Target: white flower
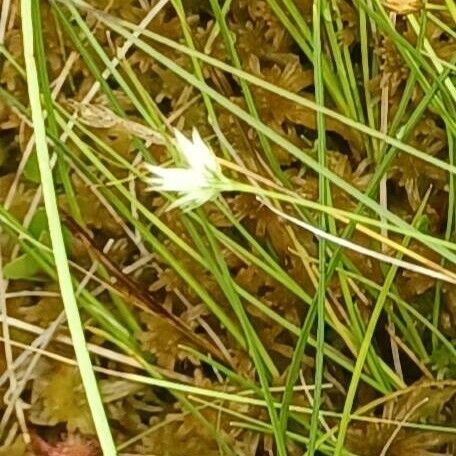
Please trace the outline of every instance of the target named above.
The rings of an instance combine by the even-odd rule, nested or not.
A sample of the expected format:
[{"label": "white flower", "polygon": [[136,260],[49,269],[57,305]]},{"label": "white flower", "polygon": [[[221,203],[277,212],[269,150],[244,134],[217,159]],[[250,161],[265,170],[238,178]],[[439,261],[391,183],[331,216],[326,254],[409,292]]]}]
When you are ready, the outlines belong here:
[{"label": "white flower", "polygon": [[223,175],[221,169],[213,152],[202,140],[197,130],[193,128],[192,141],[190,140],[177,130],[175,130],[175,138],[177,149],[188,167],[184,168],[165,168],[158,166],[150,165],[146,165],[147,169],[152,173],[152,177],[147,180],[150,185],[152,190],[163,192],[177,192],[183,195],[168,208],[182,207],[187,210],[197,207],[217,196],[221,189],[221,183],[228,181]]}]

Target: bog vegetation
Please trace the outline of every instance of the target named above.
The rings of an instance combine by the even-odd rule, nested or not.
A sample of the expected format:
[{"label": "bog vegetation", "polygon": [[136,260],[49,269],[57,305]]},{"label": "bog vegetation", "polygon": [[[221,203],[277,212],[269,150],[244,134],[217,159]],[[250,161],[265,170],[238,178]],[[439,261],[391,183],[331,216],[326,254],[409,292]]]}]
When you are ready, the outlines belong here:
[{"label": "bog vegetation", "polygon": [[456,105],[456,2],[445,0],[2,0],[0,7],[0,306],[1,328],[0,383],[0,455],[91,456],[101,455],[214,456],[423,456],[456,454],[456,245],[455,241]]}]

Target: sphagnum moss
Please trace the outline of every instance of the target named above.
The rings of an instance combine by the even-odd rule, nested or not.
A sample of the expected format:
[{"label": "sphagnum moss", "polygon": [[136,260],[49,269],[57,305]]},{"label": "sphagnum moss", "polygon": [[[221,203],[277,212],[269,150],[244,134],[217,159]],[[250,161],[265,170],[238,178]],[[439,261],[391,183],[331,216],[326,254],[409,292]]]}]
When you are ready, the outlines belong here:
[{"label": "sphagnum moss", "polygon": [[[451,454],[455,452],[454,403],[455,348],[454,137],[456,131],[453,80],[456,6],[453,0],[425,5],[419,2],[319,0],[144,1],[25,1],[3,1],[0,10],[0,198],[2,277],[7,285],[1,317],[9,372],[2,357],[0,383],[4,396],[0,454],[94,455],[123,453],[173,455],[366,455]],[[80,357],[87,342],[92,365]],[[67,324],[61,324],[62,303],[69,311]],[[36,46],[35,55],[22,51],[33,40]],[[44,163],[47,146],[55,172]],[[76,361],[69,347],[68,327],[72,334]]]}]

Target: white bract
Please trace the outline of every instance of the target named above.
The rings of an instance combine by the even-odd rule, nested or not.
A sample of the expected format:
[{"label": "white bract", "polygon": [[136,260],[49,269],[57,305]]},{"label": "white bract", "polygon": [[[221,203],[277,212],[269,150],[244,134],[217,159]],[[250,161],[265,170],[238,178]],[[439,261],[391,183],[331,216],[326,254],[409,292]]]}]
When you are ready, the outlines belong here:
[{"label": "white bract", "polygon": [[187,167],[183,168],[166,168],[147,164],[146,167],[152,173],[152,177],[148,178],[147,182],[151,185],[151,189],[155,191],[166,192],[176,192],[182,194],[169,208],[181,207],[187,210],[197,207],[210,200],[216,197],[221,190],[221,183],[228,181],[223,175],[219,164],[215,155],[212,151],[203,141],[197,130],[193,128],[192,140],[190,140],[177,130],[175,130],[175,141],[177,149],[184,161]]}]

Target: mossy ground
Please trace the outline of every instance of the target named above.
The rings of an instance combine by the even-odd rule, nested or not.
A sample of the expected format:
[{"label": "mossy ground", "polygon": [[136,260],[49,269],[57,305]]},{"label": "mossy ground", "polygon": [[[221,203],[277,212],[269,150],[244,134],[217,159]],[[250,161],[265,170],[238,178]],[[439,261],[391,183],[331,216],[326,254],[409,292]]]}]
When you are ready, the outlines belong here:
[{"label": "mossy ground", "polygon": [[[166,211],[168,196],[151,192],[144,180],[143,162],[169,164],[175,153],[161,138],[174,127],[188,135],[195,127],[217,155],[251,172],[260,187],[266,180],[303,198],[389,224],[371,228],[453,274],[455,228],[455,76],[456,34],[454,2],[307,0],[157,1],[133,0],[33,1],[35,49],[50,153],[56,160],[53,176],[77,299],[111,430],[120,454],[171,456],[281,455],[276,436],[285,437],[287,455],[304,455],[310,438],[317,454],[371,456],[423,456],[456,454],[456,287],[421,274],[403,270],[322,241],[274,213],[252,194],[230,192],[190,213]],[[0,264],[2,329],[0,455],[94,456],[100,453],[65,321],[41,191],[25,72],[20,2],[3,0],[0,6]],[[400,258],[396,251],[340,220],[282,203],[281,209],[369,249]],[[261,82],[247,81],[241,73],[213,64],[205,55],[257,77]],[[332,113],[319,120],[309,101],[322,102]],[[302,98],[302,103],[268,89],[263,80]],[[314,385],[321,389],[319,412],[311,421]],[[280,430],[267,406],[268,394],[277,404],[277,418],[286,425]],[[305,321],[309,325],[303,353],[294,352]],[[314,55],[316,20],[320,27],[321,59]],[[292,394],[289,415],[281,403],[284,390]],[[226,174],[245,182],[250,177],[225,167]],[[397,218],[409,225],[412,239],[404,235]],[[361,192],[372,202],[370,209],[359,205]],[[364,341],[367,362],[356,365]],[[411,147],[411,153],[389,141],[392,137]],[[298,367],[298,381],[290,381],[290,366]],[[345,402],[348,391],[354,392],[353,405]],[[373,211],[378,201],[386,213]],[[243,121],[235,109],[249,113]],[[252,331],[248,337],[242,314]],[[412,153],[416,150],[425,154],[422,160]],[[318,292],[319,277],[326,285]],[[322,378],[316,368],[323,361]]]}]

